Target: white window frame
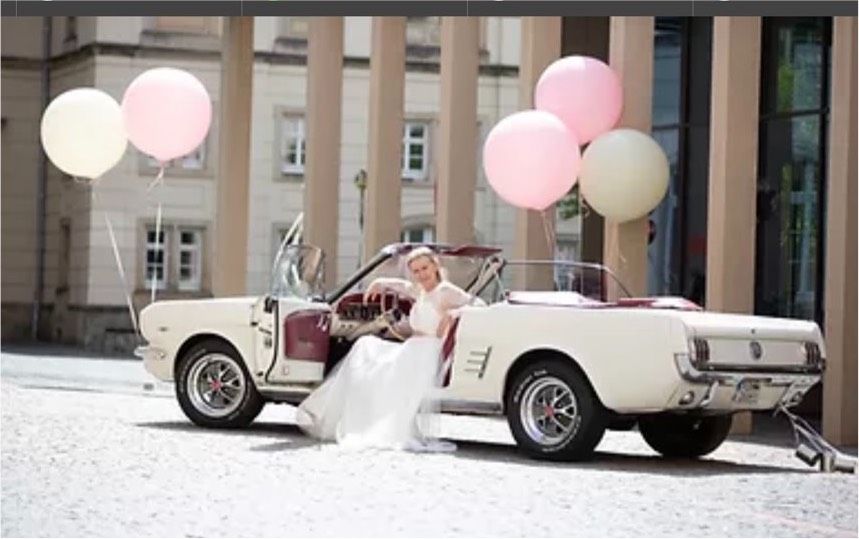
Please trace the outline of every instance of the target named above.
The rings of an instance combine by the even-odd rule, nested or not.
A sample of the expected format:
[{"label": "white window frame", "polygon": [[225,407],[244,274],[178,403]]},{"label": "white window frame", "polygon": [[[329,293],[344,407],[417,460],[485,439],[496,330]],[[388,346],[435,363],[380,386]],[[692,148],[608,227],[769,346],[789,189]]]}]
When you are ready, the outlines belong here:
[{"label": "white window frame", "polygon": [[[306,124],[304,116],[296,114],[285,113],[280,116],[280,172],[284,175],[300,175],[304,174],[306,158]],[[296,143],[295,156],[297,162],[288,162],[289,144],[293,139]],[[287,129],[291,124],[295,128]]]},{"label": "white window frame", "polygon": [[405,243],[410,242],[409,235],[412,233],[417,232],[421,233],[422,239],[419,241],[411,243],[422,243],[426,244],[435,242],[435,230],[433,226],[428,224],[418,224],[403,228],[401,232],[401,241]]},{"label": "white window frame", "polygon": [[[203,237],[202,230],[198,228],[188,227],[177,227],[176,232],[176,243],[178,251],[176,259],[176,281],[177,289],[181,291],[200,291],[202,286],[202,243]],[[183,281],[182,274],[182,255],[187,252],[191,254],[191,277]],[[184,234],[191,234],[194,238],[194,244],[186,244],[181,241]]]},{"label": "white window frame", "polygon": [[[428,164],[429,156],[429,138],[430,124],[428,121],[410,120],[404,122],[402,145],[401,174],[403,178],[415,181],[422,181],[427,179]],[[419,169],[414,169],[410,167],[410,162],[411,148],[417,145],[422,145],[422,167]],[[422,137],[415,137],[411,136],[411,128],[418,127],[424,128]]]},{"label": "white window frame", "polygon": [[[158,244],[156,250],[156,242],[150,239],[150,231],[155,236],[156,229],[155,225],[150,225],[146,227],[145,236],[145,244],[143,261],[144,265],[144,270],[143,275],[145,288],[151,287],[152,277],[150,273],[149,252],[152,251],[156,253],[155,259],[157,260],[157,252],[161,251],[163,255],[161,266],[162,266],[162,279],[156,279],[156,290],[166,290],[169,277],[170,249],[170,230],[162,226],[160,233],[163,237],[163,241]],[[153,271],[157,276],[157,268],[158,264],[157,261],[152,264]]]}]

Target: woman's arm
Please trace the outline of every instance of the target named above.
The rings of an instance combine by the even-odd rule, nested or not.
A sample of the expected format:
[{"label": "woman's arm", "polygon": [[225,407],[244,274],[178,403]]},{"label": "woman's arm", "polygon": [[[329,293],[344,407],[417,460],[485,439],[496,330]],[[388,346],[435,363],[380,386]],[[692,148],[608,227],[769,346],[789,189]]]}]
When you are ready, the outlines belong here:
[{"label": "woman's arm", "polygon": [[417,291],[414,284],[410,281],[404,279],[394,278],[387,278],[382,277],[374,279],[368,287],[364,294],[364,298],[365,304],[368,299],[372,299],[377,295],[381,293],[386,289],[391,290],[399,294],[407,296],[414,299],[418,296]]},{"label": "woman's arm", "polygon": [[486,305],[480,298],[471,295],[452,283],[446,281],[439,284],[441,287],[439,297],[440,300],[439,309],[442,315],[442,319],[439,325],[437,336],[443,338],[453,323],[454,320],[459,317],[462,307],[469,305]]},{"label": "woman's arm", "polygon": [[446,281],[438,285],[441,287],[439,296],[440,300],[440,311],[458,316],[460,309],[467,305],[472,305],[485,306],[485,302],[478,297],[472,295],[452,283]]}]

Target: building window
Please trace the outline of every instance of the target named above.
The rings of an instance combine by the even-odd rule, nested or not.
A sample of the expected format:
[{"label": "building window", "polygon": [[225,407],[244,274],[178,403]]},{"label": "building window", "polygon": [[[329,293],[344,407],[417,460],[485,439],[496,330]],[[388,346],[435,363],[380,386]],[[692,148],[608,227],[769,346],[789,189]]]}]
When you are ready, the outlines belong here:
[{"label": "building window", "polygon": [[163,228],[156,237],[156,227],[153,226],[147,229],[147,234],[145,256],[145,286],[150,288],[154,278],[157,289],[162,290],[166,288],[167,280],[167,253],[169,250],[169,246],[167,242],[167,234]]},{"label": "building window", "polygon": [[305,121],[303,117],[294,115],[284,115],[281,120],[281,173],[287,175],[300,175],[304,173],[304,169],[306,154]]},{"label": "building window", "polygon": [[220,33],[220,17],[201,17],[179,16],[160,16],[155,17],[152,26],[156,31],[172,33],[214,35]]},{"label": "building window", "polygon": [[441,40],[441,17],[435,16],[408,16],[406,24],[406,41],[407,45],[413,45],[425,47],[436,47],[440,46]]},{"label": "building window", "polygon": [[157,289],[162,290],[172,289],[184,292],[194,292],[202,290],[203,256],[203,229],[199,227],[167,225],[162,225],[159,241],[156,245],[155,225],[148,225],[146,231],[145,263],[143,287],[149,289],[155,274]]},{"label": "building window", "polygon": [[201,275],[202,271],[201,256],[201,239],[202,233],[198,230],[185,230],[181,229],[178,231],[179,241],[178,276],[178,289],[185,291],[191,290],[193,291],[200,290],[201,286]]},{"label": "building window", "polygon": [[[580,261],[579,246],[579,242],[574,240],[559,238],[557,241],[554,259],[560,261]],[[560,265],[555,265],[555,281],[557,290],[567,291],[574,290],[576,270],[568,266]]]},{"label": "building window", "polygon": [[429,126],[427,122],[408,121],[404,123],[404,130],[402,150],[402,177],[411,180],[425,180],[427,177]]},{"label": "building window", "polygon": [[278,26],[279,37],[306,40],[309,32],[309,17],[281,17]]},{"label": "building window", "polygon": [[409,227],[404,229],[401,234],[401,241],[408,243],[419,243],[428,244],[434,242],[434,227],[430,225],[419,225],[417,226]]},{"label": "building window", "polygon": [[652,295],[681,295],[702,305],[705,298],[707,212],[712,33],[712,18],[657,17],[654,48],[653,115],[652,135],[666,153],[669,161],[669,190],[660,205],[650,214],[651,228],[648,250],[648,292]]},{"label": "building window", "polygon": [[[207,148],[208,138],[201,143],[199,147],[189,154],[185,156],[174,159],[167,162],[165,168],[172,170],[197,171],[204,171],[207,167]],[[157,160],[150,156],[146,156],[147,164],[150,168],[159,168],[159,164]]]},{"label": "building window", "polygon": [[757,314],[810,319],[822,322],[823,252],[825,229],[826,137],[829,109],[829,72],[831,33],[831,18],[765,18],[763,22],[759,160],[755,281],[755,310]]}]

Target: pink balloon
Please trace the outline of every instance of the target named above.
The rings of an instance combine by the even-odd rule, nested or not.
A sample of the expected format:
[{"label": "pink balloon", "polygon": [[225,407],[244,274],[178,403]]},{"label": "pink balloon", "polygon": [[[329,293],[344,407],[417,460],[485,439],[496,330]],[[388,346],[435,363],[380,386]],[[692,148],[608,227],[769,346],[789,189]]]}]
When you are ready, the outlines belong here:
[{"label": "pink balloon", "polygon": [[552,113],[559,117],[576,136],[579,142],[584,144],[609,131],[616,125],[622,112],[623,90],[618,76],[608,65],[594,58],[582,56],[568,56],[555,61],[544,70],[537,84],[535,92],[535,108]]},{"label": "pink balloon", "polygon": [[576,181],[580,165],[580,152],[578,142],[575,137],[557,117],[547,112],[534,110],[515,113],[502,119],[489,133],[483,148],[483,165],[488,181],[501,198],[515,206],[537,210],[543,210],[567,194]]},{"label": "pink balloon", "polygon": [[203,142],[211,124],[212,106],[209,95],[202,83],[193,75],[185,71],[172,68],[155,68],[147,71],[135,78],[126,90],[121,104],[125,125],[129,140],[141,151],[152,156],[162,163],[191,153]]}]

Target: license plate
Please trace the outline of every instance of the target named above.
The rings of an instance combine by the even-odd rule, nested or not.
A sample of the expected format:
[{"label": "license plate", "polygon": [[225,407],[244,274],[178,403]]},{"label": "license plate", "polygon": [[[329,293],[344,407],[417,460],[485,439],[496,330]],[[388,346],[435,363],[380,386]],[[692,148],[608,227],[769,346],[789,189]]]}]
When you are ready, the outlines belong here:
[{"label": "license plate", "polygon": [[739,404],[752,405],[757,403],[759,399],[760,389],[761,382],[744,380],[737,384],[733,398],[734,402]]}]

